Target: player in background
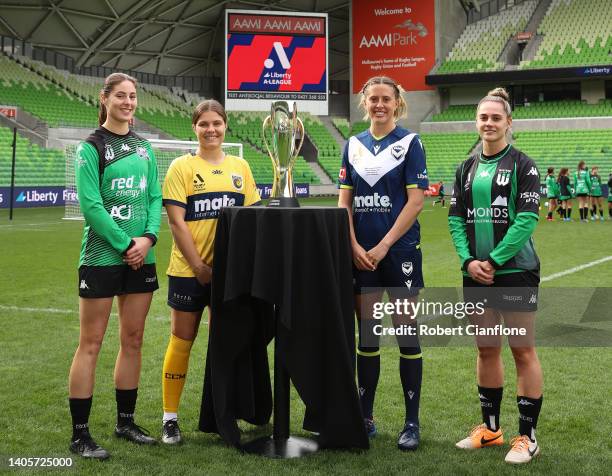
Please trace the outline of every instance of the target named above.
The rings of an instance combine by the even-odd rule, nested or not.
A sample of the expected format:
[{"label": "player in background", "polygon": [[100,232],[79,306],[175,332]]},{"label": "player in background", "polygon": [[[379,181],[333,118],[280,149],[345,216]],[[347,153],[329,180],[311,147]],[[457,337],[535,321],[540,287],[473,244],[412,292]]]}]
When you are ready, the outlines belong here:
[{"label": "player in background", "polygon": [[[423,283],[419,225],[417,217],[424,205],[424,191],[428,189],[425,154],[421,141],[418,135],[395,124],[407,111],[401,87],[389,77],[380,76],[369,79],[362,88],[360,104],[370,122],[369,129],[349,139],[344,151],[339,178],[339,207],[346,208],[349,214],[350,232],[354,266],[353,270],[355,302],[360,337],[357,353],[358,380],[361,406],[367,433],[372,438],[377,432],[373,416],[373,408],[380,370],[380,351],[378,339],[372,332],[372,312],[374,304],[381,301],[384,291],[388,292],[391,299],[415,299]],[[400,340],[399,370],[405,402],[405,422],[398,439],[398,448],[402,450],[415,450],[419,443],[419,408],[422,374],[422,354],[418,340],[415,336],[409,343]],[[414,323],[410,316],[394,316],[394,325]]]},{"label": "player in background", "polygon": [[580,161],[578,164],[577,170],[574,174],[574,180],[575,194],[578,199],[578,201],[580,212],[580,218],[581,222],[588,222],[588,217],[589,203],[588,197],[591,187],[590,176],[586,166],[585,161]]},{"label": "player in background", "polygon": [[80,337],[69,374],[69,401],[73,430],[70,451],[86,458],[106,459],[110,454],[94,442],[89,432],[88,421],[92,403],[96,364],[115,296],[118,302],[120,346],[115,365],[114,376],[117,411],[116,436],[141,444],[156,443],[144,430],[133,422],[141,367],[141,349],[145,323],[153,293],[158,287],[153,247],[157,240],[162,205],[156,160],[149,143],[129,129],[137,104],[136,80],[126,74],[115,73],[108,76],[100,93],[100,127],[78,146],[76,161],[76,181],[80,204],[85,222],[79,264],[79,295]]},{"label": "player in background", "polygon": [[171,163],[165,178],[163,188],[163,202],[166,209],[173,241],[168,269],[168,304],[171,309],[171,333],[164,360],[162,375],[163,409],[162,443],[175,444],[182,442],[178,422],[178,409],[186,377],[191,349],[198,332],[200,321],[205,307],[210,305],[214,239],[220,207],[200,207],[199,204],[222,200],[225,206],[247,206],[260,204],[260,198],[248,163],[240,157],[225,154],[222,147],[227,127],[226,112],[220,103],[213,99],[203,101],[195,107],[192,116],[192,127],[199,144],[195,155],[187,154],[177,158]]},{"label": "player in background", "polygon": [[608,205],[609,219],[612,220],[612,172],[609,176],[608,185]]},{"label": "player in background", "polygon": [[603,221],[604,220],[603,209],[603,201],[601,185],[601,178],[599,175],[597,166],[592,168],[590,176],[590,190],[589,197],[590,195],[591,218],[593,221],[597,220],[597,208],[599,208],[599,212],[600,220]]},{"label": "player in background", "polygon": [[[465,302],[484,302],[484,314],[472,316],[472,322],[482,327],[492,327],[504,321],[506,327],[526,329],[527,337],[508,338],[517,372],[518,436],[513,439],[505,461],[514,464],[527,463],[541,451],[534,435],[542,402],[542,373],[533,337],[539,280],[540,263],[534,248],[532,236],[539,218],[540,183],[539,174],[534,161],[508,143],[507,136],[512,120],[508,94],[503,88],[496,88],[481,99],[477,107],[476,124],[483,145],[482,150],[458,166],[449,215],[449,228],[463,270],[463,288]],[[501,356],[502,337],[498,335],[477,336],[477,382],[483,423],[473,428],[468,436],[456,444],[458,448],[470,450],[503,444],[503,435],[499,421],[504,381],[503,363]]]},{"label": "player in background", "polygon": [[545,180],[547,192],[548,208],[547,221],[553,221],[553,213],[557,206],[558,189],[553,167],[549,167],[547,170],[547,175]]},{"label": "player in background", "polygon": [[560,169],[557,181],[559,193],[559,202],[562,208],[561,213],[563,221],[571,221],[572,204],[571,200],[573,195],[569,175],[569,170],[566,166]]},{"label": "player in background", "polygon": [[442,204],[442,208],[446,208],[445,205],[445,196],[444,185],[442,181],[441,181],[437,184],[439,185],[438,192],[439,198],[433,201],[432,204],[432,208],[436,203],[440,203]]}]

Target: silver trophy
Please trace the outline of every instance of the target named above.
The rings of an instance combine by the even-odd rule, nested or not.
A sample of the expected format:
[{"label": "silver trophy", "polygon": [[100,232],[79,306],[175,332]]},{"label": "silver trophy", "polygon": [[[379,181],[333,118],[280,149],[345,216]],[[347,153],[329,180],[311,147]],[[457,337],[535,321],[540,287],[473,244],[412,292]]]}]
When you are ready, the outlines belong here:
[{"label": "silver trophy", "polygon": [[274,177],[269,206],[284,207],[299,207],[299,203],[295,195],[292,174],[292,170],[304,139],[304,127],[302,122],[297,116],[297,107],[294,101],[292,113],[289,109],[289,104],[285,101],[276,101],[271,104],[271,114],[263,120],[262,131],[263,139],[273,164]]}]

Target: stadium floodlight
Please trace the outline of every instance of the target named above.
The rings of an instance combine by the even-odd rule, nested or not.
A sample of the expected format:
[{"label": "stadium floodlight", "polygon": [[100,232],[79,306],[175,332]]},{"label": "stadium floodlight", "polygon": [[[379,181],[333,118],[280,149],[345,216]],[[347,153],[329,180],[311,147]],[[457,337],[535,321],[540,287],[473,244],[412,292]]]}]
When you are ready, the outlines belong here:
[{"label": "stadium floodlight", "polygon": [[[198,147],[198,142],[193,141],[150,139],[149,141],[152,147],[156,157],[158,168],[160,184],[163,182],[167,171],[172,161],[178,157],[190,153],[194,154]],[[64,219],[75,220],[82,220],[83,218],[79,205],[76,187],[75,166],[77,143],[71,142],[64,147],[64,151],[66,162],[65,186],[66,188],[65,199],[65,208]],[[240,143],[223,143],[222,150],[227,154],[243,158],[243,145]]]}]

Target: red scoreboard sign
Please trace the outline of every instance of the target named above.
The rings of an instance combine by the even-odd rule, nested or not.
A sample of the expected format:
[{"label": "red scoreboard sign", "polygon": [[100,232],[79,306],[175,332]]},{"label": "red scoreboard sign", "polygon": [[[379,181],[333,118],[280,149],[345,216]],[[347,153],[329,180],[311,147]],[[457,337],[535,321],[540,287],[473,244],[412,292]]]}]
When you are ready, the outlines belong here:
[{"label": "red scoreboard sign", "polygon": [[[328,85],[327,62],[327,14],[290,14],[286,12],[258,12],[239,10],[226,10],[226,105],[229,109],[248,110],[268,110],[272,101],[277,100],[298,101],[303,109],[322,114],[327,114]],[[315,103],[315,108],[307,107]]]}]

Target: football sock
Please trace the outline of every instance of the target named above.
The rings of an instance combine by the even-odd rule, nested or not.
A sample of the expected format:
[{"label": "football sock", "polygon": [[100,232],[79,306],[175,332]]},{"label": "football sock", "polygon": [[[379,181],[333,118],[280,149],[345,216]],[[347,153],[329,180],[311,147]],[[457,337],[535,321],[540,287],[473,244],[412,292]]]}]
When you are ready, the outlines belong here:
[{"label": "football sock", "polygon": [[174,335],[171,335],[164,359],[162,375],[163,410],[169,413],[177,413],[187,373],[190,353],[193,341],[184,340]]},{"label": "football sock", "polygon": [[178,420],[178,415],[177,413],[169,412],[164,412],[163,415],[162,422],[164,423],[167,421],[174,420]]},{"label": "football sock", "polygon": [[585,218],[584,213],[584,208],[581,207],[579,210],[580,214],[580,219],[583,220]]},{"label": "football sock", "polygon": [[594,205],[591,209],[591,216],[595,216],[597,212],[597,207],[595,206]]},{"label": "football sock", "polygon": [[567,218],[571,218],[571,216],[572,208],[569,208],[565,211],[567,211]]},{"label": "football sock", "polygon": [[503,393],[503,387],[493,388],[483,387],[479,385],[478,389],[481,408],[483,421],[491,431],[497,431],[499,428],[499,424],[500,410]]},{"label": "football sock", "polygon": [[357,369],[360,401],[362,412],[364,418],[372,418],[375,395],[380,373],[380,351],[378,347],[363,347],[359,346],[357,350]]},{"label": "football sock", "polygon": [[399,371],[404,395],[405,407],[406,414],[405,421],[419,424],[419,408],[421,388],[423,363],[421,348],[417,347],[400,347]]},{"label": "football sock", "polygon": [[610,208],[608,209],[609,215],[609,217],[612,218],[612,208]]},{"label": "football sock", "polygon": [[552,219],[552,212],[548,212],[547,217],[550,219]]},{"label": "football sock", "polygon": [[567,209],[561,209],[561,214],[562,218],[566,218],[567,217],[566,210]]},{"label": "football sock", "polygon": [[79,439],[82,433],[88,431],[88,421],[92,404],[92,396],[88,398],[69,398],[69,405],[72,421],[72,441]]},{"label": "football sock", "polygon": [[117,424],[120,426],[125,425],[133,421],[137,397],[138,387],[133,389],[116,389],[117,417]]},{"label": "football sock", "polygon": [[599,214],[602,219],[604,214],[603,212],[603,208],[599,208]]},{"label": "football sock", "polygon": [[526,435],[533,441],[535,441],[535,432],[537,425],[538,417],[540,412],[543,399],[543,395],[539,399],[535,399],[523,396],[517,396],[517,402],[519,413],[519,435]]}]

